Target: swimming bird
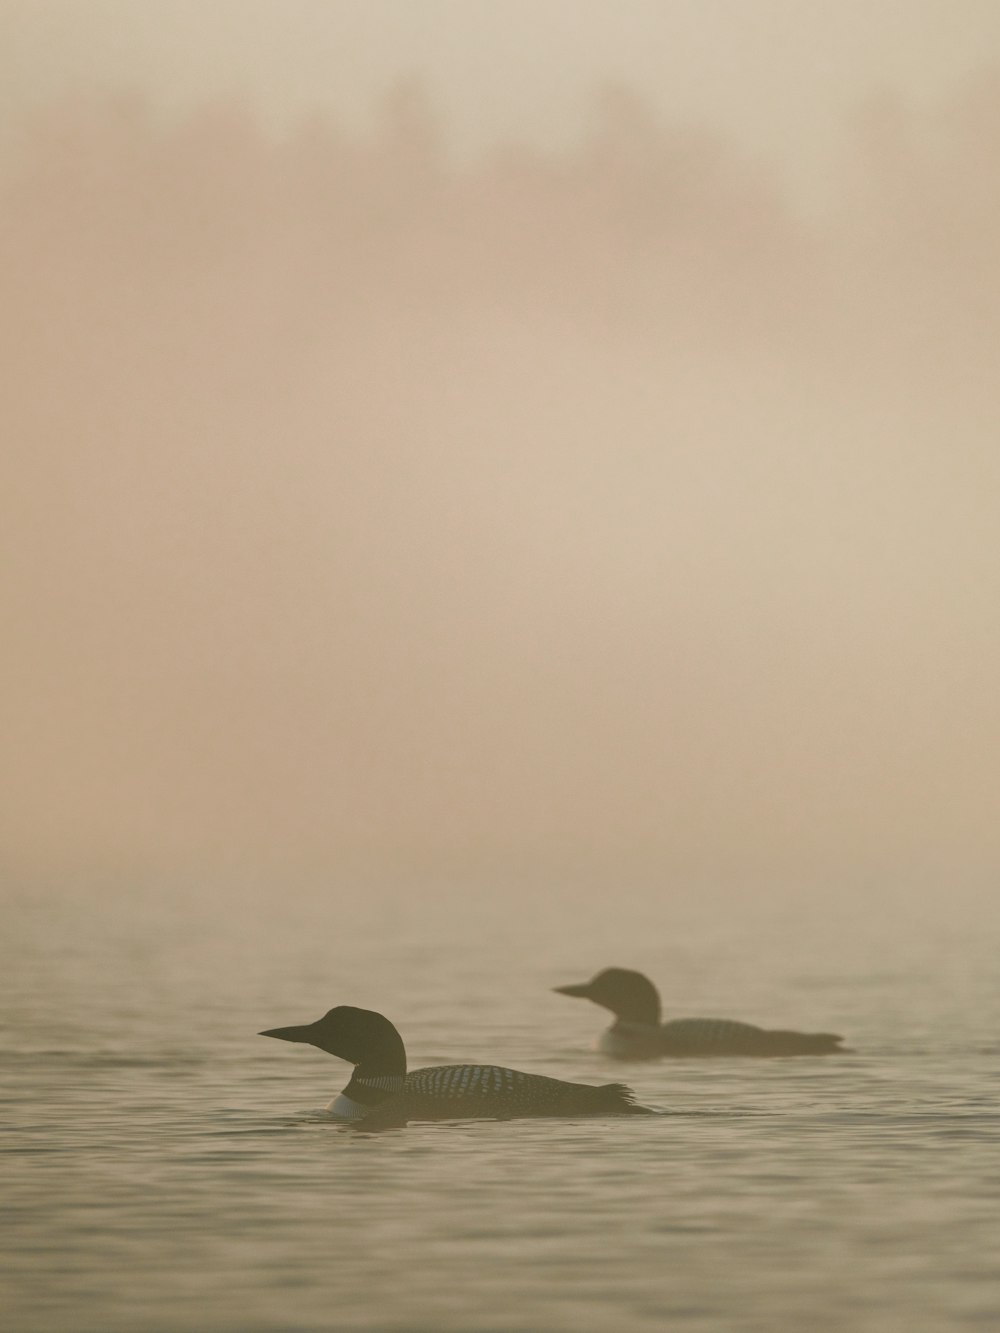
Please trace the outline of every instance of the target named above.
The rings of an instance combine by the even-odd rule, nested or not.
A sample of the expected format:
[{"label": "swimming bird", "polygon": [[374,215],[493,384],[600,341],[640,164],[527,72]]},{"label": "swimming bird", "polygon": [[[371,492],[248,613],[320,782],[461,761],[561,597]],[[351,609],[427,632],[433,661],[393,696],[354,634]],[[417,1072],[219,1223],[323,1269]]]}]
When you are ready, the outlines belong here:
[{"label": "swimming bird", "polygon": [[392,1023],[378,1012],[338,1005],[314,1023],[266,1030],[259,1035],[312,1045],[356,1066],[343,1092],[326,1107],[336,1118],[368,1129],[405,1126],[409,1120],[575,1116],[609,1114],[648,1114],[648,1110],[636,1104],[631,1090],[618,1082],[598,1087],[559,1080],[492,1065],[453,1065],[429,1067],[407,1073],[407,1060],[402,1038]]},{"label": "swimming bird", "polygon": [[614,1013],[616,1021],[602,1035],[598,1048],[605,1054],[624,1059],[647,1059],[662,1056],[746,1056],[763,1057],[837,1053],[844,1038],[830,1033],[809,1033],[765,1029],[743,1022],[721,1019],[679,1019],[661,1024],[661,1001],[655,986],[642,973],[620,968],[607,968],[586,983],[555,987],[557,993],[588,999]]}]

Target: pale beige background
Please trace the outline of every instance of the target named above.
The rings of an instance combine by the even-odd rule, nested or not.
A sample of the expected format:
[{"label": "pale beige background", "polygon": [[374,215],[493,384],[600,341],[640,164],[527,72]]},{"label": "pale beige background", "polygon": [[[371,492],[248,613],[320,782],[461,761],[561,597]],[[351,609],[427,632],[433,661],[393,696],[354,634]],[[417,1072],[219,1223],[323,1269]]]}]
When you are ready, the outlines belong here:
[{"label": "pale beige background", "polygon": [[0,827],[9,864],[18,871],[216,867],[696,878],[790,883],[898,878],[989,884],[1000,865],[1000,413],[996,383],[1000,304],[1000,87],[995,70],[1000,8],[992,3],[397,3],[95,3],[0,5],[0,96],[4,113],[0,344],[9,383],[0,406],[5,642]]}]

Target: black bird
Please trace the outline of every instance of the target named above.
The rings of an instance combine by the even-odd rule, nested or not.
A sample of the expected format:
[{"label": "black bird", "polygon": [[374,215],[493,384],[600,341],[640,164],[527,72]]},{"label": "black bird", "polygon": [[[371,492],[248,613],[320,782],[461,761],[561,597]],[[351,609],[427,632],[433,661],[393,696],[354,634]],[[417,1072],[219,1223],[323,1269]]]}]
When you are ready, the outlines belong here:
[{"label": "black bird", "polygon": [[594,1087],[490,1065],[454,1065],[430,1067],[408,1073],[404,1042],[393,1024],[380,1013],[339,1005],[314,1023],[266,1030],[258,1035],[311,1044],[356,1066],[346,1088],[327,1108],[336,1118],[372,1129],[403,1126],[410,1120],[483,1118],[504,1119],[528,1117],[650,1113],[636,1104],[630,1088],[618,1083]]},{"label": "black bird", "polygon": [[616,1021],[603,1033],[598,1046],[603,1053],[622,1059],[646,1059],[664,1056],[742,1056],[763,1057],[838,1053],[843,1038],[834,1034],[771,1030],[734,1020],[693,1018],[661,1023],[661,1001],[655,986],[640,972],[611,967],[598,973],[590,982],[553,988],[557,993],[588,999],[614,1013]]}]

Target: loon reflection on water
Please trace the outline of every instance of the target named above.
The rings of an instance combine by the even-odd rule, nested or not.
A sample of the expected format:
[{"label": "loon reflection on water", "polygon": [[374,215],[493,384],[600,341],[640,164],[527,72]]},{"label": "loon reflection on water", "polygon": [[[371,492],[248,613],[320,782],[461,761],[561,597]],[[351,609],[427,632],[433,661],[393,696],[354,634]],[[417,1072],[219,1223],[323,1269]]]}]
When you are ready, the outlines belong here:
[{"label": "loon reflection on water", "polygon": [[555,987],[557,993],[588,999],[614,1013],[616,1021],[603,1033],[598,1046],[602,1053],[621,1059],[646,1059],[664,1056],[733,1056],[766,1057],[839,1053],[843,1038],[834,1034],[764,1029],[745,1022],[708,1018],[679,1019],[660,1024],[661,1002],[655,986],[642,973],[620,968],[607,968],[586,983]]},{"label": "loon reflection on water", "polygon": [[312,1024],[271,1029],[258,1034],[288,1041],[311,1044],[356,1066],[346,1088],[327,1108],[336,1119],[369,1129],[405,1126],[409,1120],[587,1116],[607,1114],[651,1114],[647,1109],[636,1104],[631,1090],[619,1082],[596,1087],[489,1065],[454,1065],[430,1067],[408,1073],[404,1044],[395,1026],[379,1013],[340,1005]]}]

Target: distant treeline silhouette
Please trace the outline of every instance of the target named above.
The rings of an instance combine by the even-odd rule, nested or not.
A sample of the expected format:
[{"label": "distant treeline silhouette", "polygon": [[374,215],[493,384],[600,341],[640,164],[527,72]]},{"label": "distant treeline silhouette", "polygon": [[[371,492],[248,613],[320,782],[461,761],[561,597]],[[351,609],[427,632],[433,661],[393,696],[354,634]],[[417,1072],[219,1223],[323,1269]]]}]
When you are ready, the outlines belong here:
[{"label": "distant treeline silhouette", "polygon": [[511,143],[456,165],[431,96],[418,80],[402,80],[384,96],[373,133],[354,137],[319,115],[279,141],[266,134],[249,106],[233,103],[205,107],[178,122],[163,123],[139,94],[83,97],[56,104],[25,126],[3,182],[3,234],[8,264],[39,279],[96,282],[106,302],[143,284],[205,283],[241,319],[288,317],[297,328],[333,324],[359,306],[543,308],[600,326],[682,331],[688,338],[770,340],[782,345],[843,349],[845,337],[868,342],[873,326],[902,337],[914,353],[940,336],[997,334],[1000,298],[1000,77],[985,77],[933,112],[915,110],[886,95],[861,109],[846,136],[842,186],[827,217],[805,219],[776,175],[707,128],[663,124],[635,90],[613,83],[596,91],[579,145],[557,153]]}]

